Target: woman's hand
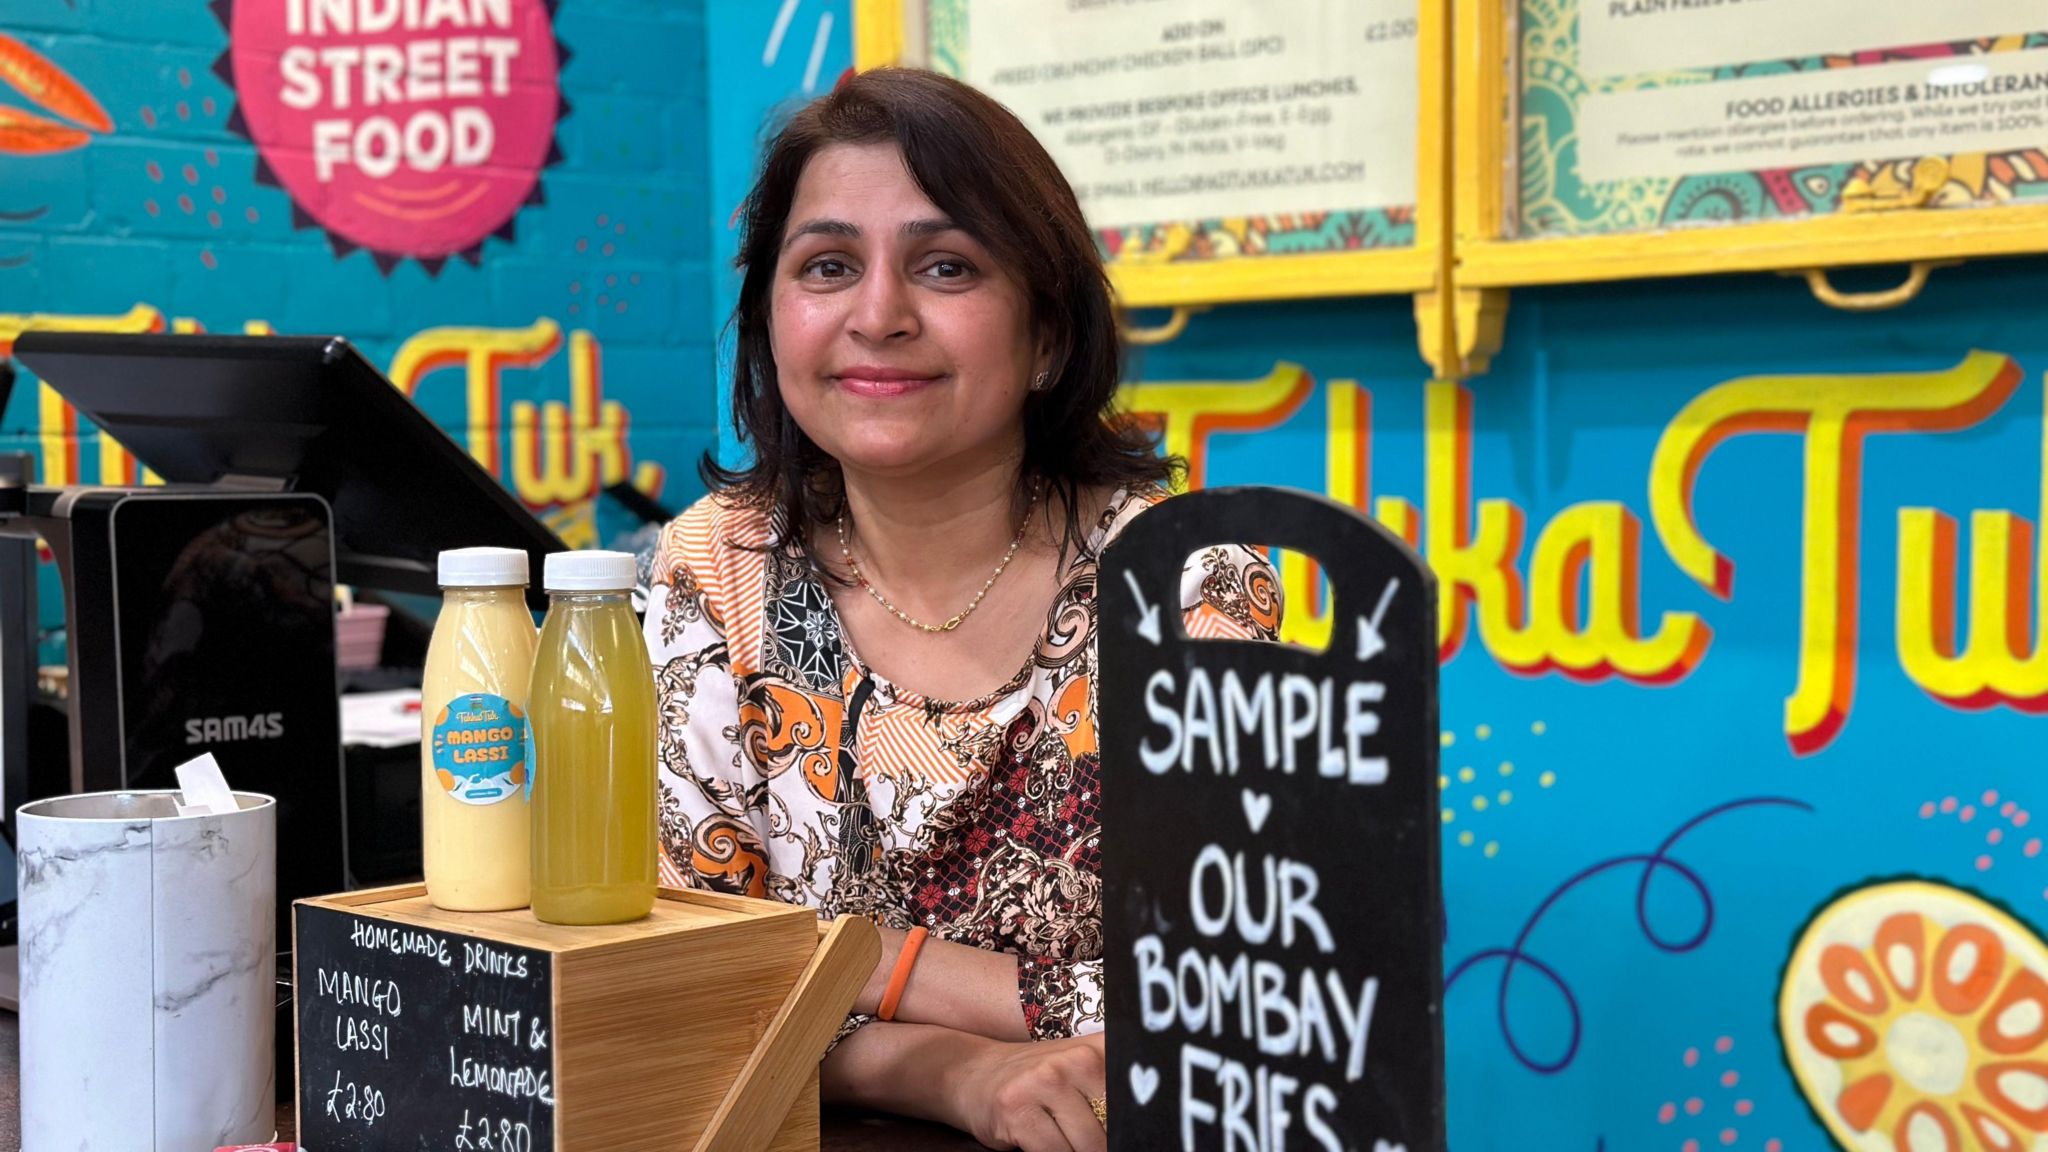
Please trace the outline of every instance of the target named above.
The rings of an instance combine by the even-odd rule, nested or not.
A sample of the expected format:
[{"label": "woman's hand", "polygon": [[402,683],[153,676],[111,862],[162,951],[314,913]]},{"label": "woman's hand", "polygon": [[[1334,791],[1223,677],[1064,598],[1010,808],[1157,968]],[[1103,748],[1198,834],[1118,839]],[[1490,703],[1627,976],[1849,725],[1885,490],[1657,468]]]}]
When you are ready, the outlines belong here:
[{"label": "woman's hand", "polygon": [[1104,1036],[1099,1033],[1065,1040],[1015,1043],[989,1041],[981,1044],[952,1074],[948,1094],[956,1124],[988,1147],[1023,1152],[1107,1152],[1106,1130],[1094,1113],[1091,1102],[1106,1095]]}]

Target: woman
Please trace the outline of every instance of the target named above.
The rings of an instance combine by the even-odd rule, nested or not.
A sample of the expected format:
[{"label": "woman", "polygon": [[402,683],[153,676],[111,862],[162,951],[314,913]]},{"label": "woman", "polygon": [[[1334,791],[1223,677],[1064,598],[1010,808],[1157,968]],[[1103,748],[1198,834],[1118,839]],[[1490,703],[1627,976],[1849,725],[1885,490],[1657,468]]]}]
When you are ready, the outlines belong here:
[{"label": "woman", "polygon": [[[1094,702],[1096,556],[1126,522],[1160,498],[1173,469],[1131,425],[1109,420],[1120,358],[1105,274],[1072,190],[1026,128],[992,99],[934,73],[889,69],[861,74],[798,112],[773,143],[744,211],[733,406],[754,462],[735,472],[706,465],[714,492],[663,531],[645,620],[661,693],[662,879],[867,916],[883,927],[884,956],[821,1070],[825,1098],[947,1122],[996,1147],[1080,1152],[1104,1147],[1098,789]],[[1191,561],[1182,595],[1192,635],[1272,637],[1279,618],[1275,579],[1263,560],[1240,548],[1216,548]]]}]

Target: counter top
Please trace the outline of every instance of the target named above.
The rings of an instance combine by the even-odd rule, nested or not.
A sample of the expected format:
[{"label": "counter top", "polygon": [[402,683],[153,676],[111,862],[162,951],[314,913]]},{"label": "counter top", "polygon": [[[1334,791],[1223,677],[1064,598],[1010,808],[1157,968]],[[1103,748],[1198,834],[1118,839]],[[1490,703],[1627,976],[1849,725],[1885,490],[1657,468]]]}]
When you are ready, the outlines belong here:
[{"label": "counter top", "polygon": [[[822,1152],[961,1152],[981,1148],[976,1142],[947,1128],[890,1116],[828,1108],[823,1115]],[[18,1019],[13,1012],[0,1011],[0,1152],[18,1151],[20,1135],[19,1063]],[[281,1110],[280,1123],[289,1122],[288,1110]]]}]

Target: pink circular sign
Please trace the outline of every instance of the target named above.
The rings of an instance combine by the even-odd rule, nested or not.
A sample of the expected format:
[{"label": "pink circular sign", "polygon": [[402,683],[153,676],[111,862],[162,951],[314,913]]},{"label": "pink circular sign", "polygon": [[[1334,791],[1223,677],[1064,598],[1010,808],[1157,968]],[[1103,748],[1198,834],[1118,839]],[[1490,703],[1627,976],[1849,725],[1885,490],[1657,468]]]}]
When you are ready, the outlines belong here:
[{"label": "pink circular sign", "polygon": [[228,14],[229,66],[242,120],[268,171],[303,213],[342,241],[380,253],[435,261],[474,251],[534,195],[541,171],[551,159],[560,100],[557,49],[545,0],[243,0]]}]

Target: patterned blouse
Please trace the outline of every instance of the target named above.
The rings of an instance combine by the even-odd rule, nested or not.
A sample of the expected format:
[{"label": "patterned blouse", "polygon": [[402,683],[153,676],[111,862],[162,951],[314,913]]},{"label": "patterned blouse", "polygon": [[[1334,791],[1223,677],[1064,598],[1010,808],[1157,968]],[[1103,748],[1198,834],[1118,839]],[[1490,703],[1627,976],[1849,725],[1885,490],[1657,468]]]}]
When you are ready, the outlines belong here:
[{"label": "patterned blouse", "polygon": [[[792,554],[763,551],[776,523],[769,512],[713,494],[666,527],[654,562],[644,622],[659,693],[660,873],[664,885],[701,887],[813,906],[826,918],[852,912],[897,929],[923,924],[933,937],[1019,955],[1020,1001],[1032,1036],[1049,1039],[1102,1028],[1099,775],[1094,709],[1096,556],[1125,524],[1165,496],[1162,492],[1118,493],[1090,533],[1088,548],[1070,565],[1031,657],[1008,684],[981,699],[955,702],[923,698],[868,671],[850,645],[822,579]],[[1217,547],[1189,560],[1181,602],[1190,636],[1272,638],[1280,621],[1278,583],[1265,558],[1241,547]]]}]

